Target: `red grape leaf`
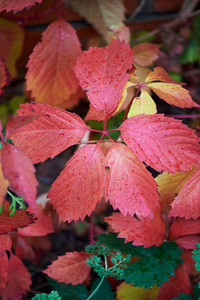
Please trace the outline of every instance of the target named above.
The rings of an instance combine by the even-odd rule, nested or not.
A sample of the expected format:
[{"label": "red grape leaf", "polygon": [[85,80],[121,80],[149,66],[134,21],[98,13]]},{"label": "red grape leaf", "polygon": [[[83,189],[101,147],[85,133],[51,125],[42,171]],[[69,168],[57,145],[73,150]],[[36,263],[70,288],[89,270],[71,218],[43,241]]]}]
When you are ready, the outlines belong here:
[{"label": "red grape leaf", "polygon": [[0,253],[0,295],[2,291],[5,288],[6,284],[7,277],[8,273],[8,257],[6,253],[7,252],[4,252]]},{"label": "red grape leaf", "polygon": [[9,205],[8,201],[4,201],[4,207],[2,212],[0,215],[0,234],[5,234],[10,232],[17,231],[18,228],[21,228],[27,226],[35,221],[35,217],[29,214],[22,210],[16,210],[15,214],[11,217],[9,217],[10,211],[9,209],[8,211]]},{"label": "red grape leaf", "polygon": [[8,265],[8,274],[7,276],[5,289],[1,292],[1,295],[3,300],[10,299],[22,299],[22,296],[26,295],[27,291],[31,290],[30,289],[31,281],[31,276],[30,274],[20,259],[16,256],[11,253],[10,260],[9,258]]},{"label": "red grape leaf", "polygon": [[88,217],[94,209],[96,205],[101,199],[103,195],[104,175],[105,167],[104,169],[105,158],[98,145],[85,145],[79,149],[71,159],[67,163],[65,168],[54,182],[49,192],[48,197],[59,215],[61,221],[65,222],[66,220],[70,223],[73,220],[77,221],[79,217],[83,220],[87,213]]},{"label": "red grape leaf", "polygon": [[12,187],[16,189],[17,193],[24,198],[24,199],[33,210],[37,213],[36,204],[36,197],[37,189],[36,187],[38,183],[35,176],[35,169],[31,161],[31,159],[16,146],[8,143],[5,143],[2,149],[2,168],[4,176],[9,182]]},{"label": "red grape leaf", "polygon": [[200,234],[200,218],[196,219],[197,220],[191,219],[187,220],[184,218],[177,218],[172,224],[170,228],[169,238],[170,240],[174,240],[178,238],[183,236],[196,234]]},{"label": "red grape leaf", "polygon": [[132,244],[136,246],[144,245],[144,247],[150,247],[154,245],[158,246],[162,244],[166,233],[165,224],[162,217],[161,213],[160,208],[154,213],[153,219],[140,217],[138,220],[135,216],[131,217],[130,215],[124,216],[120,213],[114,213],[110,216],[103,219],[113,228],[114,232],[119,232],[118,237],[121,238],[125,238],[125,242],[135,241]]},{"label": "red grape leaf", "polygon": [[[21,105],[21,109],[17,111],[19,116],[30,116],[31,120],[33,116],[41,116],[35,120],[31,123],[24,126],[18,130],[14,132],[9,135],[13,142],[31,158],[33,163],[37,163],[45,161],[49,157],[53,158],[54,157],[83,138],[88,129],[84,121],[77,115],[63,110],[59,108],[41,104],[37,103],[33,103],[29,104],[27,103]],[[22,121],[19,117],[19,127]],[[16,120],[15,122],[16,126],[17,124]]]},{"label": "red grape leaf", "polygon": [[0,235],[0,252],[6,251],[10,251],[12,246],[12,242],[11,238],[9,234],[2,234],[4,235]]},{"label": "red grape leaf", "polygon": [[172,209],[169,214],[169,216],[179,217],[183,217],[187,219],[194,218],[192,219],[197,219],[200,215],[200,200],[199,202],[200,196],[200,166],[185,183],[183,187],[178,195],[172,203],[171,202]]},{"label": "red grape leaf", "polygon": [[92,24],[97,31],[102,34],[102,35],[105,39],[105,40],[109,41],[109,34],[108,30],[110,26],[116,25],[125,19],[125,8],[122,0],[108,0],[110,1],[104,0],[65,0],[66,4],[70,4],[71,8],[80,15],[86,18],[87,21]]},{"label": "red grape leaf", "polygon": [[12,10],[15,12],[22,10],[25,8],[28,8],[32,6],[37,2],[37,3],[41,3],[43,1],[41,0],[25,0],[27,1],[21,0],[0,0],[0,11],[6,10],[8,12]]},{"label": "red grape leaf", "polygon": [[63,20],[59,19],[49,25],[47,29],[44,31],[42,40],[34,49],[30,57],[28,64],[28,71],[26,75],[27,83],[27,89],[32,91],[32,95],[36,100],[37,102],[50,104],[51,105],[58,105],[61,103],[66,102],[66,108],[67,106],[67,100],[71,95],[75,94],[79,86],[77,78],[75,76],[74,69],[77,59],[82,53],[76,32],[70,24]]},{"label": "red grape leaf", "polygon": [[149,43],[140,43],[132,48],[133,50],[134,58],[134,62],[135,62],[139,65],[144,67],[151,66],[155,60],[157,60],[159,56],[158,55],[159,49],[161,45],[157,44]]},{"label": "red grape leaf", "polygon": [[96,110],[104,110],[106,115],[107,116],[111,114],[115,109],[121,97],[124,86],[130,75],[125,72],[132,67],[133,60],[132,51],[130,48],[130,46],[118,40],[112,40],[108,46],[104,48],[90,47],[88,51],[83,52],[82,56],[77,61],[77,65],[75,68],[76,75],[79,80],[81,85],[83,89],[87,91],[88,98]]},{"label": "red grape leaf", "polygon": [[[17,23],[1,18],[0,19],[0,42],[1,40],[0,47],[0,56],[2,56],[5,62],[5,64],[11,76],[11,77],[15,77],[17,74],[16,66],[16,62],[19,57],[21,54],[23,48],[24,34],[23,28],[18,25]],[[10,1],[5,1],[6,3],[10,3]],[[0,1],[0,8],[1,6],[1,0]]]},{"label": "red grape leaf", "polygon": [[89,253],[83,251],[79,252],[74,251],[76,252],[67,252],[65,255],[58,257],[58,260],[54,261],[43,273],[47,274],[50,277],[59,282],[63,282],[66,284],[72,283],[70,284],[75,285],[82,283],[87,277],[89,273],[91,268],[85,263],[88,258],[90,258],[90,254]]},{"label": "red grape leaf", "polygon": [[200,151],[200,146],[198,143],[199,139],[194,133],[194,131],[183,124],[178,120],[166,117],[161,114],[157,114],[155,115],[138,115],[130,118],[123,122],[119,129],[124,140],[128,146],[137,156],[140,160],[145,162],[148,165],[160,172],[165,171],[173,173],[176,171],[185,171],[198,163]]},{"label": "red grape leaf", "polygon": [[[29,225],[29,226],[22,228],[19,229],[18,232],[20,235],[27,236],[44,236],[50,233],[54,232],[54,227],[51,218],[46,214],[45,213],[42,207],[42,205],[37,204],[37,210],[39,213],[38,219],[32,224]],[[31,214],[31,210],[29,209],[28,210]]]},{"label": "red grape leaf", "polygon": [[147,171],[144,164],[140,162],[131,150],[125,145],[121,143],[115,143],[110,149],[106,157],[106,166],[110,168],[110,172],[106,175],[105,182],[105,198],[107,202],[109,199],[114,209],[119,209],[122,214],[126,216],[128,212],[132,217],[135,213],[138,216],[150,217],[151,219],[153,216],[153,212],[159,205],[159,195],[157,191],[157,185],[151,174]]},{"label": "red grape leaf", "polygon": [[182,267],[183,266],[179,266],[179,268],[174,270],[175,276],[170,276],[168,282],[163,282],[163,283],[159,290],[158,295],[156,299],[159,300],[170,300],[176,297],[179,297],[179,293],[190,294],[192,293],[192,286],[189,277],[187,273]]}]

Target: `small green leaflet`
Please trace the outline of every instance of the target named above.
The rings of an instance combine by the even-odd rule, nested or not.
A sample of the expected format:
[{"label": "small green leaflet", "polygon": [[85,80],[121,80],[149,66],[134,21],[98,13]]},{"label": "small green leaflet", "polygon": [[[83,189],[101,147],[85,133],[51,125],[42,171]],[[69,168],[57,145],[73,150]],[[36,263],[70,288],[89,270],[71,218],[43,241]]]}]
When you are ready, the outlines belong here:
[{"label": "small green leaflet", "polygon": [[62,300],[58,293],[56,292],[58,291],[53,291],[49,294],[44,293],[40,294],[36,294],[34,298],[31,299],[33,300]]}]

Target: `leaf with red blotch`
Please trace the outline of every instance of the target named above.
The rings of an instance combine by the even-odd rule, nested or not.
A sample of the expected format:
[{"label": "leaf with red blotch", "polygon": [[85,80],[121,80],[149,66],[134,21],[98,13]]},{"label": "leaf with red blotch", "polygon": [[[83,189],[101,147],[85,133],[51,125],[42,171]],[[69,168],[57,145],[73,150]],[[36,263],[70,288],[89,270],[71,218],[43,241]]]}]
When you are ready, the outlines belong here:
[{"label": "leaf with red blotch", "polygon": [[183,217],[186,219],[191,219],[189,218],[197,219],[200,215],[200,204],[199,200],[200,196],[200,166],[185,183],[183,187],[178,195],[172,203],[171,202],[172,209],[169,214],[169,216],[178,217]]},{"label": "leaf with red blotch", "polygon": [[160,288],[158,293],[157,300],[170,300],[176,297],[179,297],[179,293],[190,294],[192,293],[192,286],[188,275],[181,265],[180,264],[179,268],[174,270],[175,276],[170,276],[168,282],[164,282]]},{"label": "leaf with red blotch", "polygon": [[72,283],[70,284],[75,285],[82,283],[87,277],[89,273],[91,268],[87,265],[86,266],[86,261],[91,255],[84,251],[78,252],[74,251],[76,252],[67,252],[65,255],[58,257],[58,260],[54,261],[43,273],[47,274],[50,277],[59,282],[63,282],[66,284]]},{"label": "leaf with red blotch", "polygon": [[8,265],[8,271],[5,288],[2,290],[1,294],[2,300],[13,299],[22,299],[30,289],[31,281],[31,276],[27,269],[19,258],[11,253],[10,260],[9,258]]},{"label": "leaf with red blotch", "polygon": [[110,172],[106,175],[105,182],[105,197],[106,201],[110,200],[110,202],[114,209],[119,209],[122,214],[126,216],[128,212],[132,217],[135,213],[138,216],[148,217],[153,218],[153,212],[159,205],[159,195],[157,191],[157,185],[151,174],[147,171],[144,164],[140,162],[131,150],[125,145],[121,143],[115,143],[110,149],[106,157],[106,166],[110,168]]},{"label": "leaf with red blotch", "polygon": [[187,220],[184,218],[177,218],[172,224],[170,228],[169,239],[171,240],[175,240],[183,236],[198,234],[200,234],[200,218],[196,219],[197,220],[191,219]]},{"label": "leaf with red blotch", "polygon": [[[54,230],[53,224],[51,218],[47,215],[45,213],[42,207],[42,205],[37,204],[37,210],[39,214],[38,218],[34,223],[29,225],[29,226],[22,228],[19,229],[18,232],[20,235],[27,236],[44,236],[55,231]],[[31,209],[26,210],[31,213],[32,213]]]},{"label": "leaf with red blotch", "polygon": [[125,19],[125,8],[122,0],[108,0],[110,1],[104,0],[65,0],[66,4],[70,4],[71,8],[80,15],[84,17],[88,22],[92,24],[97,31],[105,38],[105,40],[109,41],[109,34],[108,30],[110,26],[116,25]]},{"label": "leaf with red blotch", "polygon": [[3,289],[5,289],[6,283],[8,272],[8,257],[6,253],[7,252],[3,252],[1,253],[0,254],[0,295]]},{"label": "leaf with red blotch", "polygon": [[[17,23],[1,18],[0,19],[0,42],[1,40],[0,47],[0,56],[3,57],[6,66],[11,76],[11,77],[15,77],[17,74],[16,66],[16,62],[21,54],[23,47],[24,36],[24,32],[23,28],[18,25]],[[6,3],[10,3],[10,1],[5,1]],[[1,0],[0,1],[0,8],[1,6]]]},{"label": "leaf with red blotch", "polygon": [[154,245],[158,246],[162,244],[164,240],[166,232],[165,224],[161,214],[160,208],[155,211],[152,221],[150,218],[145,218],[141,217],[138,220],[135,216],[131,217],[130,215],[124,216],[120,213],[113,213],[112,216],[106,217],[104,219],[112,228],[117,234],[119,231],[118,238],[125,238],[125,242],[133,241],[133,245],[137,246],[144,245],[144,247],[150,247]]},{"label": "leaf with red blotch", "polygon": [[132,67],[133,60],[132,51],[130,48],[130,46],[118,40],[112,40],[110,44],[106,48],[91,47],[87,52],[83,52],[82,56],[77,60],[77,66],[75,67],[75,71],[77,78],[78,78],[83,89],[87,91],[88,98],[96,110],[104,110],[107,117],[115,110],[117,104],[120,100],[124,86],[130,75],[125,72]]},{"label": "leaf with red blotch", "polygon": [[134,61],[135,62],[139,65],[143,67],[151,66],[155,60],[157,60],[159,56],[158,57],[159,48],[162,46],[158,44],[148,43],[141,43],[131,48],[133,49]]},{"label": "leaf with red blotch", "polygon": [[30,0],[26,1],[22,0],[0,0],[0,11],[6,10],[8,12],[13,10],[15,12],[23,10],[24,8],[28,8],[32,6],[37,2],[37,3],[41,3],[43,1],[41,0]]},{"label": "leaf with red blotch", "polygon": [[76,32],[70,24],[63,20],[60,19],[50,24],[46,30],[44,31],[42,41],[34,48],[33,52],[30,56],[28,64],[28,71],[26,75],[27,83],[27,89],[32,91],[32,95],[36,100],[37,102],[50,104],[54,106],[67,101],[67,99],[77,91],[79,84],[74,72],[74,67],[78,58],[82,53]]},{"label": "leaf with red blotch", "polygon": [[10,76],[2,58],[1,56],[0,58],[0,94],[1,96],[1,92],[3,87],[8,85],[9,83]]},{"label": "leaf with red blotch", "polygon": [[29,214],[22,210],[16,210],[14,215],[11,217],[9,217],[10,211],[8,209],[10,205],[9,205],[8,201],[5,200],[4,203],[4,207],[2,212],[0,215],[0,234],[5,234],[10,232],[17,231],[19,227],[20,228],[27,226],[35,221],[35,217]]},{"label": "leaf with red blotch", "polygon": [[159,172],[164,171],[173,173],[176,171],[185,171],[198,163],[200,151],[200,146],[198,143],[199,139],[194,133],[194,131],[183,124],[178,120],[166,117],[161,114],[157,114],[153,115],[137,115],[130,118],[123,122],[119,129],[121,132],[122,137],[130,149],[136,154],[139,159]]},{"label": "leaf with red blotch", "polygon": [[[193,101],[190,95],[189,96],[189,91],[181,86],[183,84],[178,82],[171,78],[167,72],[163,69],[160,67],[156,67],[153,72],[152,70],[145,80],[145,86],[146,86],[152,89],[158,96],[171,105],[174,105],[183,108],[199,107],[199,105]],[[162,81],[160,82],[153,82],[155,81]]]},{"label": "leaf with red blotch", "polygon": [[104,169],[105,158],[98,145],[85,145],[79,149],[71,159],[67,163],[65,168],[54,182],[48,194],[48,197],[59,215],[60,221],[66,221],[70,222],[73,220],[77,221],[79,218],[84,219],[86,215],[90,215],[95,208],[96,204],[100,201],[103,195],[104,177],[105,167]]},{"label": "leaf with red blotch", "polygon": [[[37,103],[27,103],[21,105],[21,109],[17,110],[19,117],[19,127],[21,123],[21,116],[30,116],[31,121],[34,116],[40,116],[29,124],[22,127],[18,130],[14,132],[9,135],[13,142],[30,157],[33,163],[37,163],[42,162],[51,157],[52,158],[59,154],[67,148],[79,142],[83,137],[88,130],[88,128],[83,120],[77,115],[73,113],[68,112],[56,107],[52,107],[46,104],[45,105]],[[15,124],[17,127],[17,116],[15,120]]]},{"label": "leaf with red blotch", "polygon": [[1,156],[2,164],[2,169],[4,176],[9,182],[11,186],[15,189],[19,195],[23,197],[30,207],[37,213],[36,205],[36,201],[37,187],[36,189],[38,183],[34,173],[35,173],[35,169],[31,161],[31,159],[16,146],[8,143],[4,143],[2,150],[2,158]]},{"label": "leaf with red blotch", "polygon": [[11,238],[9,234],[2,234],[4,235],[0,235],[0,252],[6,251],[10,251],[12,246],[12,242]]}]

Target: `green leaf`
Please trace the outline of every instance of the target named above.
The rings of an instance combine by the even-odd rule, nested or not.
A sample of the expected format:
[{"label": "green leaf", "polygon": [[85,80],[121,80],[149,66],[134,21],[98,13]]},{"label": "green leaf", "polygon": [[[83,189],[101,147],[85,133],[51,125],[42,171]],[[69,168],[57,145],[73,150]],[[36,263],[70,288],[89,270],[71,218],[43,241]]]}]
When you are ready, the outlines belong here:
[{"label": "green leaf", "polygon": [[[106,280],[105,279],[95,294],[89,299],[94,300],[115,300],[115,296],[113,291],[111,289],[109,282]],[[98,285],[101,279],[102,278],[97,278],[92,284],[91,293],[93,292]]]},{"label": "green leaf", "polygon": [[199,300],[200,298],[200,290],[197,285],[194,288],[193,294],[193,298],[192,295],[188,294],[179,293],[179,297],[176,297],[171,300]]},{"label": "green leaf", "polygon": [[88,294],[87,290],[85,286],[81,284],[75,285],[60,283],[51,279],[49,279],[49,282],[51,286],[53,286],[54,289],[57,290],[62,299],[73,300],[83,300],[87,299],[88,295]]},{"label": "green leaf", "polygon": [[33,300],[62,300],[58,293],[56,292],[58,291],[53,291],[49,294],[45,294],[45,293],[40,294],[36,294],[32,299]]}]

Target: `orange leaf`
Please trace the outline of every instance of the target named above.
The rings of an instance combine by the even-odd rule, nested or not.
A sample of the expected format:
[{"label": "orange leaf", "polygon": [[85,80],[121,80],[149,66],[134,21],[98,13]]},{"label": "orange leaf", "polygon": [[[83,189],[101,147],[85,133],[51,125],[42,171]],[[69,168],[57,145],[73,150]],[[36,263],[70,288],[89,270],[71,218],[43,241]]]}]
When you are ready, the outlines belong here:
[{"label": "orange leaf", "polygon": [[87,277],[89,273],[91,268],[85,263],[86,261],[90,256],[89,254],[83,251],[79,252],[74,251],[76,252],[67,252],[65,255],[58,257],[58,260],[54,261],[43,273],[47,274],[50,277],[59,282],[63,282],[66,284],[72,283],[70,284],[75,285],[82,283]]},{"label": "orange leaf", "polygon": [[161,45],[149,43],[140,43],[132,48],[133,50],[134,62],[135,62],[139,65],[144,67],[151,66],[155,60],[157,60],[159,56],[158,55],[159,49]]},{"label": "orange leaf", "polygon": [[28,64],[28,71],[26,75],[27,83],[27,89],[32,91],[32,97],[36,98],[36,101],[42,103],[47,103],[53,105],[58,105],[61,103],[66,102],[66,108],[67,106],[67,100],[71,95],[75,94],[78,88],[78,81],[75,76],[74,69],[77,59],[81,54],[80,42],[73,27],[65,21],[60,19],[49,25],[47,29],[44,31],[42,40],[34,49],[30,57]]},{"label": "orange leaf", "polygon": [[153,287],[149,288],[139,287],[135,287],[131,284],[127,284],[124,282],[121,283],[121,284],[117,286],[117,300],[155,300],[158,293],[159,288],[158,287],[154,285]]},{"label": "orange leaf", "polygon": [[0,0],[0,11],[6,10],[8,12],[12,10],[15,12],[22,10],[26,7],[27,8],[31,7],[32,6],[37,2],[37,3],[41,3],[43,1],[41,0],[25,0],[27,1],[21,0],[8,0],[10,1],[4,0]]}]

